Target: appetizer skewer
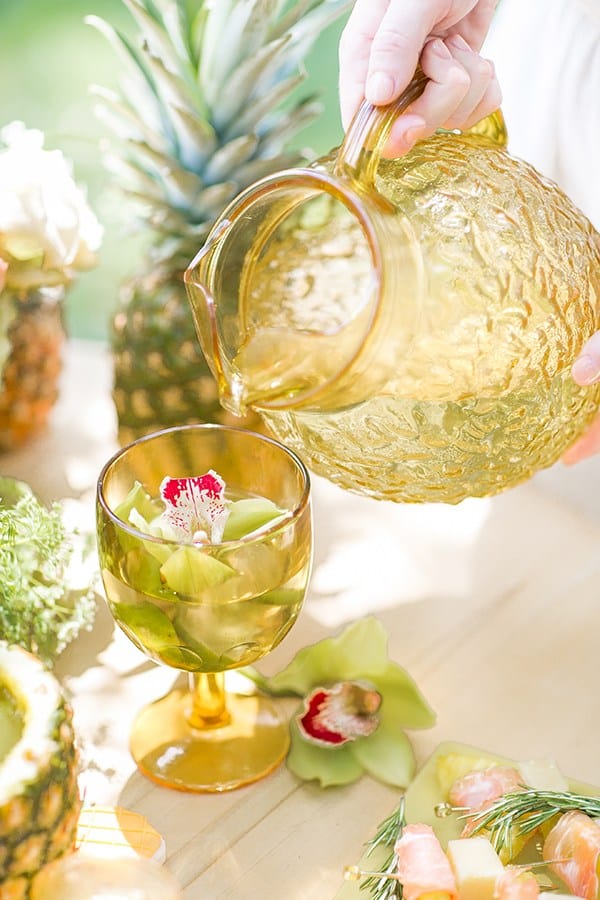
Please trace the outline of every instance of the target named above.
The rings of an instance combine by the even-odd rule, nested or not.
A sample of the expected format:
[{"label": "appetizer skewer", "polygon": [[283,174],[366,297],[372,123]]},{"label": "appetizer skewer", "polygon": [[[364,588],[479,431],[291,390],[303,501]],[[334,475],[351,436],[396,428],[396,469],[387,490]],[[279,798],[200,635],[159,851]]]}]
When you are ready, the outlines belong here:
[{"label": "appetizer skewer", "polygon": [[[461,775],[445,790],[450,801],[436,805],[436,815],[442,817],[455,814],[466,822],[461,837],[449,841],[445,853],[432,827],[405,823],[402,803],[399,809],[383,823],[368,852],[381,844],[392,850],[383,871],[364,871],[355,865],[346,871],[345,878],[360,881],[372,900],[531,900],[600,900],[600,798],[574,793],[568,790],[546,790],[527,786],[521,770],[498,766]],[[536,862],[514,865],[514,858],[534,836],[542,858]],[[562,777],[554,767],[551,783],[560,789]],[[552,873],[561,879],[563,894],[557,882],[551,880]],[[532,781],[536,784],[536,766],[532,764]],[[543,786],[546,774],[538,782]]]}]

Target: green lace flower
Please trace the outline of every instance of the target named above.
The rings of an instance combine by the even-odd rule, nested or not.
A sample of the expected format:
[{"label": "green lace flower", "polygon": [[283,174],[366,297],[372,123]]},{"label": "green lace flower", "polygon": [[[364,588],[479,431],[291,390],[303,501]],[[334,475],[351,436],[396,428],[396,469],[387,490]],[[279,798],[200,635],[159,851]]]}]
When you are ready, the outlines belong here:
[{"label": "green lace flower", "polygon": [[365,772],[382,781],[398,787],[405,787],[414,775],[415,761],[411,744],[403,729],[418,729],[432,727],[435,716],[414,681],[404,669],[389,659],[387,649],[387,635],[381,623],[374,617],[367,617],[348,626],[338,637],[326,639],[301,650],[284,670],[269,678],[250,672],[246,673],[264,690],[272,695],[304,697],[303,706],[290,724],[291,746],[287,761],[289,769],[302,779],[319,781],[322,786],[339,785],[355,781]]}]

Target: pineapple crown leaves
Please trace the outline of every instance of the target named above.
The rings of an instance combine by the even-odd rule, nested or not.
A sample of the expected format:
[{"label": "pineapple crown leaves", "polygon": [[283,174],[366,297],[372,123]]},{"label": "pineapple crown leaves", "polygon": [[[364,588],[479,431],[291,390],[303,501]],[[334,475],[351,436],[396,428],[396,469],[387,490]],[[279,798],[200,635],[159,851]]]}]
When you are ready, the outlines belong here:
[{"label": "pineapple crown leaves", "polygon": [[257,179],[298,162],[301,155],[288,149],[291,138],[322,111],[315,97],[289,98],[306,76],[302,63],[321,30],[352,7],[353,0],[193,0],[194,13],[186,0],[123,0],[135,20],[138,39],[131,39],[108,22],[93,15],[85,19],[108,39],[122,60],[124,72],[118,94],[96,86],[97,113],[118,141],[106,154],[105,164],[141,209],[140,221],[155,232],[153,259],[175,271],[186,266],[224,206],[241,190]]}]

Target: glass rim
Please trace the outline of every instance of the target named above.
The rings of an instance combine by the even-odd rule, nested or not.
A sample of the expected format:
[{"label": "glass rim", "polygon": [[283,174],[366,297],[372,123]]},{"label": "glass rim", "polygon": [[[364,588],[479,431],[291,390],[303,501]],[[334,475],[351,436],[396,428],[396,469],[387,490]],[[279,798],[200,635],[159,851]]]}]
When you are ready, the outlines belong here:
[{"label": "glass rim", "polygon": [[[98,476],[96,486],[96,496],[97,502],[107,516],[115,525],[134,537],[160,545],[185,546],[196,546],[200,549],[207,548],[229,547],[251,543],[285,529],[302,516],[309,504],[311,489],[311,481],[309,471],[299,456],[291,449],[276,439],[258,432],[235,426],[216,423],[194,423],[196,424],[177,425],[151,432],[130,442],[115,452],[103,466]],[[302,475],[303,487],[300,500],[288,514],[274,521],[273,525],[256,531],[235,540],[203,543],[196,545],[189,541],[164,538],[146,533],[118,517],[110,507],[104,495],[104,484],[111,468],[130,450],[142,444],[172,433],[180,433],[185,431],[226,432],[247,436],[273,446],[287,455]]]}]

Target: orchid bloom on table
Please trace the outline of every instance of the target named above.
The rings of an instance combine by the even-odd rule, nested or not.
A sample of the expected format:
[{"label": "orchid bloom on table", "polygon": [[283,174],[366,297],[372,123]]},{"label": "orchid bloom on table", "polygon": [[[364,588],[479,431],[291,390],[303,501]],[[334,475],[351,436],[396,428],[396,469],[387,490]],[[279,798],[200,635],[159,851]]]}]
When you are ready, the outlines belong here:
[{"label": "orchid bloom on table", "polygon": [[418,729],[431,727],[435,721],[435,715],[412,679],[404,669],[388,658],[386,630],[375,617],[367,617],[348,626],[338,637],[326,639],[301,650],[284,670],[269,678],[258,674],[255,670],[244,670],[260,688],[273,695],[304,697],[303,706],[290,724],[291,747],[287,762],[289,769],[302,779],[319,781],[322,786],[339,785],[355,781],[365,772],[382,781],[398,787],[406,787],[414,774],[415,760],[411,745],[402,728]]}]

